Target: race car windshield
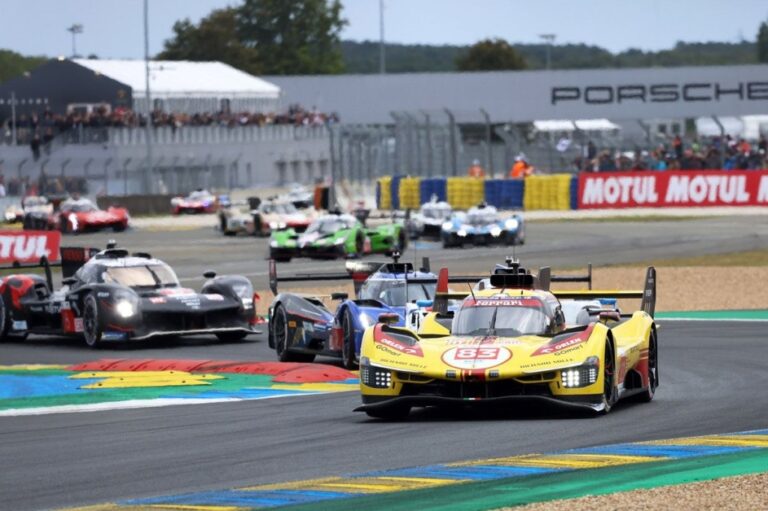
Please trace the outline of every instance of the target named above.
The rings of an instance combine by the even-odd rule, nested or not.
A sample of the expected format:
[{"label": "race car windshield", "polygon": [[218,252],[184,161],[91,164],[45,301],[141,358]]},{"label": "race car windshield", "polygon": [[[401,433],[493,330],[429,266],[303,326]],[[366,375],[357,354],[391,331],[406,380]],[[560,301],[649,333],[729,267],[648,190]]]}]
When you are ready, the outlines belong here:
[{"label": "race car windshield", "polygon": [[173,271],[169,266],[161,264],[156,264],[152,265],[148,265],[128,267],[114,267],[108,268],[103,272],[102,277],[103,282],[108,283],[115,283],[134,288],[145,287],[175,287],[179,285],[178,279]]},{"label": "race car windshield", "polygon": [[197,191],[190,193],[190,194],[188,198],[191,200],[200,200],[205,199],[210,197],[210,193],[206,191]]},{"label": "race car windshield", "polygon": [[496,215],[493,213],[482,212],[484,213],[471,213],[467,215],[467,222],[472,225],[484,225],[492,223],[496,221]]},{"label": "race car windshield", "polygon": [[284,203],[282,204],[268,204],[263,207],[263,212],[269,214],[283,214],[287,215],[296,213],[297,211],[296,207],[291,203]]},{"label": "race car windshield", "polygon": [[422,213],[426,218],[439,219],[447,218],[450,214],[450,209],[438,208],[435,207],[431,208],[425,208]]},{"label": "race car windshield", "polygon": [[435,294],[436,283],[425,283],[409,282],[407,286],[407,293],[405,281],[401,280],[380,279],[368,280],[362,287],[358,296],[362,299],[378,300],[390,306],[405,306],[406,301],[412,303],[418,300],[431,300]]},{"label": "race car windshield", "polygon": [[87,212],[96,211],[97,209],[92,203],[88,202],[76,202],[78,203],[63,204],[61,208],[63,211],[76,212]]},{"label": "race car windshield", "polygon": [[506,297],[498,299],[492,298],[467,299],[456,314],[453,323],[452,334],[460,336],[494,335],[503,336],[538,335],[546,335],[549,329],[550,319],[542,302],[534,298],[527,298],[515,299]]},{"label": "race car windshield", "polygon": [[48,203],[47,199],[44,197],[28,197],[23,200],[23,207],[27,208],[32,207],[42,206]]},{"label": "race car windshield", "polygon": [[351,223],[341,219],[329,219],[327,220],[320,220],[310,225],[306,232],[308,234],[317,232],[323,235],[331,234],[341,230],[348,229],[353,226],[349,224]]}]

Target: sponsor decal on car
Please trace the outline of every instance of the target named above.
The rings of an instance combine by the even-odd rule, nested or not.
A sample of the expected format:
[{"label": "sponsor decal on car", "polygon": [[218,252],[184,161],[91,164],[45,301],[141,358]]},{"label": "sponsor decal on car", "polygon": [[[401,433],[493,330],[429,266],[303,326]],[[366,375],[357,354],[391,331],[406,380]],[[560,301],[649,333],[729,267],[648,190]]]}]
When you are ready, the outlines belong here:
[{"label": "sponsor decal on car", "polygon": [[423,352],[420,346],[416,344],[412,346],[395,340],[384,337],[375,339],[375,343],[386,347],[396,352],[419,357],[423,357]]},{"label": "sponsor decal on car", "polygon": [[212,294],[204,294],[203,296],[209,300],[214,301],[223,301],[224,297],[220,294],[214,293],[210,293]]},{"label": "sponsor decal on car", "polygon": [[12,323],[12,329],[15,330],[20,331],[27,330],[27,322],[24,320],[14,320]]},{"label": "sponsor decal on car", "polygon": [[157,304],[162,304],[167,302],[166,298],[162,297],[150,297],[149,299],[150,303]]},{"label": "sponsor decal on car", "polygon": [[504,347],[468,346],[458,346],[448,350],[442,354],[442,358],[443,362],[451,367],[462,369],[488,369],[502,364],[512,358],[512,352]]},{"label": "sponsor decal on car", "polygon": [[584,336],[576,336],[555,342],[551,342],[543,346],[542,346],[532,353],[532,356],[537,356],[555,354],[560,354],[572,351],[572,348],[579,346],[587,341],[588,337]]},{"label": "sponsor decal on car", "polygon": [[465,300],[464,305],[472,307],[537,307],[541,306],[541,302],[537,299],[533,298],[513,298],[505,297],[503,298],[479,298],[477,299],[469,298]]}]

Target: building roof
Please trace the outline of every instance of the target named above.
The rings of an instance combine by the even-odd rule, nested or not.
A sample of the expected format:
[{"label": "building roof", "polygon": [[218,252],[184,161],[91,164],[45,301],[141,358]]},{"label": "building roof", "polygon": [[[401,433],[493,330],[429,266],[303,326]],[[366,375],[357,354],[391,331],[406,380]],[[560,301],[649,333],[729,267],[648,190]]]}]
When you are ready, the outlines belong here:
[{"label": "building roof", "polygon": [[[269,82],[239,70],[222,62],[150,61],[150,85],[152,98],[162,99],[192,97],[245,98],[278,99],[281,91],[279,87]],[[74,63],[132,87],[133,99],[146,97],[145,74],[145,64],[143,60],[72,59]]]}]

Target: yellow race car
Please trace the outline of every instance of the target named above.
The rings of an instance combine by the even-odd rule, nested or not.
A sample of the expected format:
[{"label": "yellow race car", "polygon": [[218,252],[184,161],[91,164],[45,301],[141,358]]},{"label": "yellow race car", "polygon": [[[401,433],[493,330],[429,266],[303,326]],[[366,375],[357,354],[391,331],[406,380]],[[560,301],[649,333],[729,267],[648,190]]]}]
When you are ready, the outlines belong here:
[{"label": "yellow race car", "polygon": [[[433,312],[425,317],[418,333],[392,326],[387,315],[381,315],[380,322],[365,331],[360,355],[360,385],[363,405],[356,409],[376,418],[401,418],[407,416],[412,407],[484,404],[498,406],[537,400],[606,414],[619,399],[634,396],[643,401],[651,401],[659,383],[657,328],[653,318],[655,303],[655,268],[648,267],[643,291],[549,291],[550,273],[547,267],[534,276],[516,262],[498,266],[490,278],[467,294],[448,293],[446,269],[441,270]],[[631,314],[622,314],[617,307],[594,306],[596,300],[612,301],[631,298],[642,299],[641,309]],[[586,303],[573,320],[576,324],[567,324],[562,304],[568,300]],[[446,305],[449,299],[464,299],[454,312],[448,312]]]}]

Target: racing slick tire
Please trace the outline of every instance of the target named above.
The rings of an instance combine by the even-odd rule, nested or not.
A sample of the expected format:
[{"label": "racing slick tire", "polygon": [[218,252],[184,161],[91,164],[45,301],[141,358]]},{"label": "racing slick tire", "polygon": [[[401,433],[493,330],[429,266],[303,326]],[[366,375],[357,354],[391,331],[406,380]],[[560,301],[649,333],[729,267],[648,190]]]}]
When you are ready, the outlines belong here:
[{"label": "racing slick tire", "polygon": [[291,261],[292,258],[289,256],[277,256],[270,252],[270,259],[274,259],[277,262],[283,263],[287,263]]},{"label": "racing slick tire", "polygon": [[101,347],[102,343],[103,327],[100,316],[99,306],[96,298],[92,293],[85,297],[83,308],[83,336],[85,341],[88,346],[95,349]]},{"label": "racing slick tire", "polygon": [[411,408],[410,406],[402,405],[393,405],[383,408],[378,408],[371,410],[366,410],[366,413],[369,417],[387,420],[400,420],[404,419],[409,415]]},{"label": "racing slick tire", "polygon": [[408,243],[408,237],[402,228],[399,232],[397,241],[394,248],[396,250],[402,254],[407,247]]},{"label": "racing slick tire", "polygon": [[653,400],[659,381],[658,362],[658,347],[656,330],[652,329],[649,341],[648,360],[648,376],[649,384],[643,393],[639,395],[639,401],[644,402],[649,402]]},{"label": "racing slick tire", "polygon": [[27,338],[28,332],[12,333],[11,330],[12,318],[10,310],[6,307],[4,298],[0,294],[0,343],[10,340],[21,341]]},{"label": "racing slick tire", "polygon": [[240,341],[246,338],[248,334],[247,332],[221,332],[215,334],[217,338],[221,341],[226,342],[233,342]]},{"label": "racing slick tire", "polygon": [[25,215],[22,221],[22,229],[25,230],[33,230],[34,226],[33,219],[26,215]]},{"label": "racing slick tire", "polygon": [[355,257],[361,257],[363,254],[365,246],[365,238],[362,232],[358,232],[356,236],[355,243],[355,254],[348,254],[348,256]]},{"label": "racing slick tire", "polygon": [[342,364],[347,369],[356,369],[358,365],[356,358],[356,352],[355,339],[354,324],[352,314],[347,307],[344,312],[342,323],[343,338],[342,353]]},{"label": "racing slick tire", "polygon": [[113,233],[114,232],[124,232],[127,228],[127,223],[117,223],[112,226]]},{"label": "racing slick tire", "polygon": [[311,362],[315,359],[315,354],[294,353],[287,349],[288,334],[287,315],[283,306],[278,304],[275,309],[273,318],[270,323],[276,351],[278,358],[281,362]]},{"label": "racing slick tire", "polygon": [[1,294],[0,297],[0,343],[8,340],[9,336],[10,322],[9,313],[5,306],[5,302]]},{"label": "racing slick tire", "polygon": [[603,408],[600,413],[605,414],[609,413],[612,407],[617,402],[618,392],[615,379],[616,375],[616,362],[613,339],[609,336],[606,340],[603,361],[603,394],[602,399]]}]

